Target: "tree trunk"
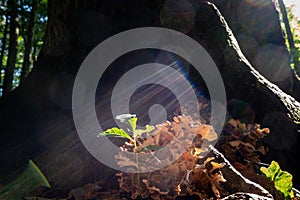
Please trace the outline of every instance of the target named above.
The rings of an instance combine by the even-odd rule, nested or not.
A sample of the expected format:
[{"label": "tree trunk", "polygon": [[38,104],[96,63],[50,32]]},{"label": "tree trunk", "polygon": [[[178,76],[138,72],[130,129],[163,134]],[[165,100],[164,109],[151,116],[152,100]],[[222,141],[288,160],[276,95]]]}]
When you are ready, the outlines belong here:
[{"label": "tree trunk", "polygon": [[[291,56],[289,53],[280,23],[278,10],[272,1],[267,0],[262,3],[251,1],[241,1],[237,2],[233,0],[219,1],[213,0],[228,23],[239,43],[242,51],[252,66],[266,78],[270,81],[278,86],[286,93],[292,96],[300,102],[300,85],[296,75],[290,66],[291,62]],[[280,56],[280,60],[276,59]]]},{"label": "tree trunk", "polygon": [[17,52],[17,44],[18,30],[17,25],[18,19],[17,10],[18,6],[17,2],[13,0],[9,0],[8,2],[8,6],[10,18],[9,39],[8,58],[7,64],[5,72],[3,87],[3,96],[12,90],[12,86],[14,74]]},{"label": "tree trunk", "polygon": [[[202,10],[202,13],[205,13],[204,16],[199,17],[199,22],[195,25],[199,25],[199,27],[194,29],[198,31],[203,29],[209,40],[213,41],[220,40],[217,36],[221,34],[225,37],[229,37],[229,43],[214,42],[218,44],[219,53],[212,49],[208,43],[200,40],[199,43],[206,47],[214,59],[224,64],[218,66],[223,78],[227,90],[226,91],[229,99],[234,98],[245,100],[252,105],[260,106],[259,107],[256,112],[257,113],[258,121],[262,121],[263,115],[268,112],[276,110],[280,112],[289,113],[296,124],[300,124],[300,104],[292,97],[286,94],[276,86],[263,77],[259,72],[253,68],[247,59],[243,54],[233,34],[219,11],[218,10],[217,15],[212,11],[209,13],[212,15],[210,20],[214,25],[219,24],[212,31],[209,26],[201,17],[206,18],[209,12]],[[220,60],[220,52],[223,57],[227,60]],[[291,104],[286,103],[289,98],[291,103]],[[212,5],[210,6],[206,9],[211,10]],[[239,85],[239,87],[234,87],[234,85]],[[230,74],[234,72],[239,74]],[[258,95],[261,99],[257,99]],[[224,22],[227,25],[224,27]],[[227,66],[230,70],[226,69]]]},{"label": "tree trunk", "polygon": [[294,62],[295,67],[296,67],[300,66],[299,59],[296,53],[297,52],[297,48],[295,47],[293,35],[291,30],[287,13],[285,5],[283,1],[284,0],[278,0],[279,6],[280,6],[280,10],[282,14],[282,18],[285,26],[287,39],[289,44],[291,54],[293,62]]},{"label": "tree trunk", "polygon": [[283,2],[283,0],[278,0],[279,5],[281,13],[282,13],[282,19],[285,27],[287,39],[290,47],[291,52],[293,57],[292,57],[294,60],[294,62],[298,62],[298,58],[296,58],[295,60],[293,52],[294,53],[296,49],[295,50],[295,45],[293,35],[291,29],[289,20],[287,15],[286,8]]},{"label": "tree trunk", "polygon": [[24,58],[23,61],[22,68],[20,80],[20,84],[22,84],[24,80],[27,76],[29,72],[30,62],[30,57],[32,50],[32,44],[35,18],[36,17],[37,5],[37,1],[35,0],[33,1],[32,2],[32,9],[30,15],[30,17],[28,23],[27,33],[25,37],[24,36],[25,46]]},{"label": "tree trunk", "polygon": [[33,66],[34,66],[37,60],[37,46],[35,38],[33,41],[34,41],[33,44],[32,54],[32,58]]},{"label": "tree trunk", "polygon": [[[122,1],[101,1],[97,0],[85,1],[71,1],[49,0],[49,21],[47,26],[45,43],[39,56],[36,65],[24,83],[16,90],[0,100],[0,122],[3,133],[0,142],[0,161],[0,180],[4,182],[12,178],[11,174],[17,168],[26,163],[28,159],[33,159],[52,184],[52,186],[67,191],[75,187],[102,177],[113,175],[114,171],[105,166],[91,156],[81,143],[75,129],[71,113],[73,83],[77,72],[82,62],[90,51],[102,41],[113,35],[132,28],[160,26],[160,14],[165,2],[161,1],[132,0]],[[234,36],[221,14],[213,4],[202,1],[194,1],[192,5],[196,12],[194,25],[188,34],[203,46],[210,54],[217,65],[224,81],[228,101],[232,99],[247,101],[254,111],[256,122],[265,123],[274,133],[275,140],[283,141],[288,140],[287,144],[278,147],[294,155],[300,151],[291,148],[297,146],[297,141],[300,118],[300,104],[295,100],[266,79],[254,69],[242,53]],[[110,103],[105,96],[110,94],[113,84],[112,80],[117,78],[127,64],[139,63],[141,57],[136,58],[126,58],[117,64],[107,78],[105,83],[108,90],[104,90],[95,96],[97,110],[101,110],[101,115],[106,117],[99,123],[105,123],[114,119],[106,119],[111,116]],[[295,159],[289,163],[293,168],[290,172],[299,177],[295,170],[300,164]],[[274,123],[274,119],[277,119],[287,127],[282,138],[282,124]],[[150,55],[151,61],[157,57]],[[197,86],[202,87],[200,80]],[[104,124],[107,128],[112,124]],[[273,159],[277,159],[275,154]]]},{"label": "tree trunk", "polygon": [[[5,25],[3,34],[2,43],[0,55],[0,74],[2,74],[2,70],[6,69],[3,66],[3,59],[5,54],[7,43],[6,45],[7,41],[8,27],[9,26],[8,19],[8,15],[6,15]],[[2,83],[2,76],[0,76],[0,83]],[[3,87],[3,85],[0,86]]]}]

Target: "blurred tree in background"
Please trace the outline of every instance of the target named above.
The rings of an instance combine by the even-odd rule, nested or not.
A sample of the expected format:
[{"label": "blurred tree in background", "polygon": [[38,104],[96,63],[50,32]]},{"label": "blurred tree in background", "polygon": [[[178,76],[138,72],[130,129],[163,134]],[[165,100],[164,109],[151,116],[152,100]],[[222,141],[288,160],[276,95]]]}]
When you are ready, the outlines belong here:
[{"label": "blurred tree in background", "polygon": [[290,5],[292,6],[285,7],[283,0],[278,0],[282,18],[282,27],[285,32],[287,46],[288,46],[291,56],[291,65],[292,69],[294,69],[297,75],[297,76],[299,80],[300,70],[300,19],[294,14],[295,12],[295,5]]},{"label": "blurred tree in background", "polygon": [[41,48],[47,21],[47,0],[4,0],[0,2],[0,68],[1,72],[0,81],[0,95],[4,95],[20,84],[26,77],[32,68],[37,58],[39,52]]}]

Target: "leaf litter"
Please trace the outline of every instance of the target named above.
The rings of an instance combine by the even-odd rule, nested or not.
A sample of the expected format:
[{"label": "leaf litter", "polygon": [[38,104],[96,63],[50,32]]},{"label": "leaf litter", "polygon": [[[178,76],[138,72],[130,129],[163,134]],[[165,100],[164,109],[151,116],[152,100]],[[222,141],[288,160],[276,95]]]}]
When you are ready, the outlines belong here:
[{"label": "leaf litter", "polygon": [[[122,151],[115,158],[119,166],[130,168],[134,169],[138,167],[146,167],[154,171],[147,173],[133,173],[119,172],[115,174],[118,178],[119,187],[115,189],[110,189],[106,188],[106,182],[102,181],[95,183],[91,183],[81,187],[73,189],[66,198],[60,199],[91,200],[95,200],[102,199],[106,200],[143,199],[160,199],[164,200],[181,199],[260,199],[264,200],[277,199],[285,199],[282,193],[276,190],[274,183],[258,171],[260,167],[267,164],[261,163],[261,157],[267,154],[269,149],[263,144],[262,139],[269,134],[271,134],[269,128],[261,128],[259,124],[246,124],[234,119],[228,120],[219,139],[212,126],[205,124],[205,120],[194,121],[192,116],[178,116],[173,118],[173,121],[167,121],[156,126],[154,130],[144,138],[137,141],[137,152],[142,153],[149,153],[152,155],[151,160],[140,160],[138,165],[133,157],[127,157],[122,152],[128,151],[133,152],[133,148],[132,141],[126,142],[120,148]],[[179,157],[173,163],[162,168],[157,167],[176,157]],[[168,148],[159,155],[155,152],[169,144]],[[299,192],[293,188],[294,194],[293,200],[299,199]],[[217,144],[213,148],[208,142],[218,139]],[[175,145],[171,143],[175,140],[180,142],[181,145]],[[140,163],[153,163],[153,165],[144,166]],[[182,148],[188,146],[182,155]],[[195,138],[192,140],[189,139],[191,135]],[[42,199],[42,195],[36,199]]]}]

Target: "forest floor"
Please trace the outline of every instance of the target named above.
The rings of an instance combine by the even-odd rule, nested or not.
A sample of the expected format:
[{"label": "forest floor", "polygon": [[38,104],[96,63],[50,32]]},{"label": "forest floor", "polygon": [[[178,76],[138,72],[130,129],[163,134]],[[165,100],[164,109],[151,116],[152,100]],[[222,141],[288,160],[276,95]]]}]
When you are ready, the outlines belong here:
[{"label": "forest floor", "polygon": [[[148,173],[134,173],[118,172],[115,176],[82,186],[74,189],[64,196],[59,194],[59,192],[52,189],[40,188],[31,193],[25,200],[51,200],[55,199],[70,200],[101,200],[150,199],[252,199],[274,199],[278,200],[285,199],[300,199],[300,194],[296,189],[292,188],[292,182],[290,174],[281,170],[278,163],[274,162],[266,164],[261,162],[261,158],[268,153],[269,149],[263,142],[262,138],[271,133],[268,128],[263,128],[258,124],[247,124],[234,119],[228,120],[218,141],[213,147],[209,142],[215,140],[217,136],[213,129],[210,125],[205,124],[205,120],[195,121],[189,116],[177,116],[170,122],[166,122],[157,126],[153,133],[138,142],[137,151],[143,153],[151,153],[152,157],[148,160],[139,160],[139,165],[136,164],[136,160],[132,160],[121,153],[116,158],[117,164],[128,169],[128,171],[137,167],[141,169],[147,167],[154,170]],[[165,146],[169,145],[166,151],[161,152],[161,155],[156,154],[155,151],[145,147]],[[173,144],[171,142],[174,138],[189,146],[183,154],[179,151],[182,146],[177,143]],[[156,169],[157,166],[166,162],[173,157],[179,156],[179,158],[166,167]],[[126,142],[122,148],[125,151],[133,151],[132,144]],[[193,136],[194,140],[190,141],[188,135]],[[143,161],[148,165],[142,165]],[[153,166],[148,164],[153,162]]]}]

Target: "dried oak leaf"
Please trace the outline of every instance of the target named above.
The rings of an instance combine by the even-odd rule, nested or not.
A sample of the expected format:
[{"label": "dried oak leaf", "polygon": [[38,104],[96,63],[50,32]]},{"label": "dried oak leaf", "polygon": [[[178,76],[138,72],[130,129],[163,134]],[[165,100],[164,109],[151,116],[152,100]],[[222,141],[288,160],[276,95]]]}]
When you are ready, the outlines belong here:
[{"label": "dried oak leaf", "polygon": [[[242,123],[238,120],[230,119],[227,123],[224,129],[223,137],[220,141],[220,145],[223,152],[226,157],[232,162],[241,162],[245,159],[251,162],[260,162],[259,156],[266,154],[267,148],[263,144],[261,140],[264,137],[269,134],[270,130],[267,128],[261,128],[259,124],[246,124]],[[238,152],[240,154],[235,154]]]},{"label": "dried oak leaf", "polygon": [[220,189],[223,193],[226,192],[221,186],[220,183],[225,182],[227,182],[226,181],[221,172],[220,169],[224,167],[226,165],[223,163],[219,163],[212,161],[216,158],[212,157],[208,157],[204,162],[204,163],[200,165],[196,165],[193,169],[187,172],[186,177],[182,180],[180,186],[179,184],[179,188],[180,194],[184,195],[188,194],[189,195],[197,195],[201,198],[205,195],[210,194],[212,191],[216,198],[220,198],[221,197],[220,193]]}]

